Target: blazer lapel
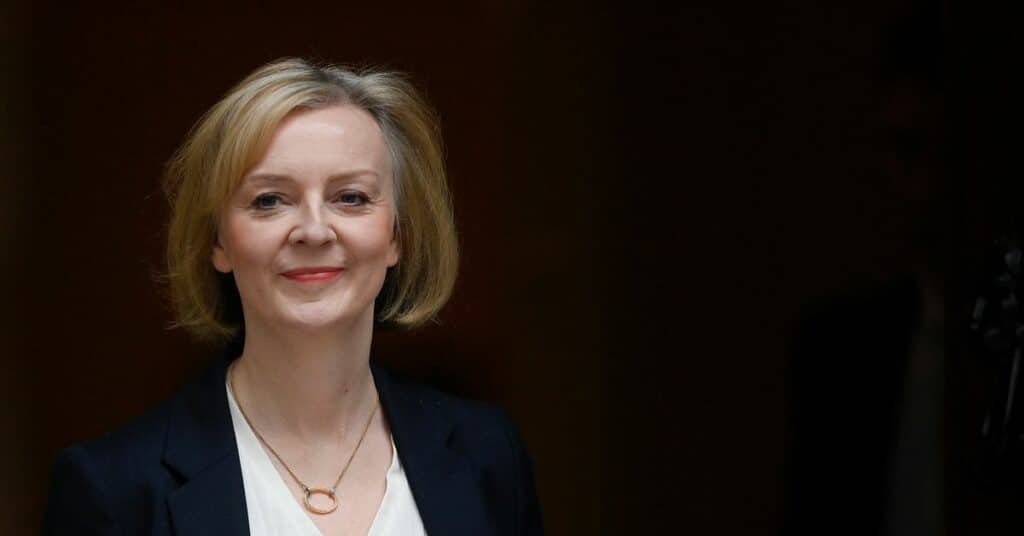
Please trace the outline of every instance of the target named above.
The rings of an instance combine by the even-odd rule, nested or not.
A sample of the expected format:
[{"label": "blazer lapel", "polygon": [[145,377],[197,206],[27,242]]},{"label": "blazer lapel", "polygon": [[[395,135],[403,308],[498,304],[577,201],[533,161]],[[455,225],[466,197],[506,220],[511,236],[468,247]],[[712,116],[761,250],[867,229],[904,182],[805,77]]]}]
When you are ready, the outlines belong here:
[{"label": "blazer lapel", "polygon": [[215,361],[198,381],[188,386],[176,401],[177,405],[169,421],[163,461],[185,483],[168,495],[167,501],[174,532],[183,535],[211,534],[240,536],[249,534],[248,518],[240,463],[224,383],[227,364],[231,358],[227,355]]},{"label": "blazer lapel", "polygon": [[[227,353],[222,358],[216,359],[198,381],[188,386],[177,400],[169,422],[163,461],[184,483],[168,495],[167,503],[175,533],[183,535],[208,534],[239,536],[250,534],[240,462],[224,384],[227,365],[233,357]],[[469,457],[449,446],[449,439],[457,430],[457,423],[444,400],[435,396],[423,396],[427,391],[415,385],[408,385],[372,360],[371,368],[385,414],[419,512],[428,533],[450,536],[494,534],[495,528],[481,495],[481,489]]]},{"label": "blazer lapel", "polygon": [[458,426],[444,400],[437,397],[424,397],[422,388],[406,385],[387,370],[371,361],[371,367],[383,409],[427,534],[457,535],[478,535],[493,534],[495,530],[481,495],[481,489],[469,459],[462,453],[450,448],[448,439]]}]

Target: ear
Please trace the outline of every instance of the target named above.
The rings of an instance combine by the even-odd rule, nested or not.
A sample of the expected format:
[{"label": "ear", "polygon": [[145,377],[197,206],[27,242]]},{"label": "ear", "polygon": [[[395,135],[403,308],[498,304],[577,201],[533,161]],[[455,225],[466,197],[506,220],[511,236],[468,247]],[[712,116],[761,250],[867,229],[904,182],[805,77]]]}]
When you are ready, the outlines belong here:
[{"label": "ear", "polygon": [[400,258],[400,247],[397,238],[394,234],[389,245],[389,249],[387,253],[387,265],[389,268],[395,266]]},{"label": "ear", "polygon": [[224,249],[219,243],[219,239],[214,241],[211,257],[212,262],[216,270],[222,273],[230,273],[232,269],[231,263]]}]

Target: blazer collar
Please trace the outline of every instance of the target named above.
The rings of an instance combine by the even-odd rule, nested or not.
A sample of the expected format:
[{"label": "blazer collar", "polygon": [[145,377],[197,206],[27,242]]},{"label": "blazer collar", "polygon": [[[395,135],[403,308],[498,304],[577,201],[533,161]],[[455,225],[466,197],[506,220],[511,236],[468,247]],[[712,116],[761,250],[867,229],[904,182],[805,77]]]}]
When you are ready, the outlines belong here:
[{"label": "blazer collar", "polygon": [[494,533],[493,520],[488,519],[488,509],[483,501],[480,485],[469,455],[452,447],[451,437],[458,432],[457,412],[451,405],[453,399],[441,395],[435,391],[402,379],[371,361],[371,367],[384,411],[422,521],[428,534],[461,535],[481,535]]},{"label": "blazer collar", "polygon": [[186,386],[176,401],[169,419],[163,457],[164,463],[178,474],[183,484],[169,494],[167,500],[173,528],[177,534],[203,534],[212,533],[241,536],[250,534],[240,464],[225,386],[226,368],[232,357],[226,353],[210,366],[198,380]]},{"label": "blazer collar", "polygon": [[[170,416],[163,456],[164,463],[178,476],[183,485],[170,493],[167,500],[175,532],[181,534],[211,533],[249,535],[248,517],[239,457],[225,387],[227,365],[236,357],[227,351],[194,382],[188,385],[176,399]],[[474,473],[466,455],[449,447],[449,438],[458,424],[445,398],[437,396],[435,392],[407,382],[371,360],[371,367],[383,411],[387,420],[425,529],[431,534],[486,534],[490,525]]]}]

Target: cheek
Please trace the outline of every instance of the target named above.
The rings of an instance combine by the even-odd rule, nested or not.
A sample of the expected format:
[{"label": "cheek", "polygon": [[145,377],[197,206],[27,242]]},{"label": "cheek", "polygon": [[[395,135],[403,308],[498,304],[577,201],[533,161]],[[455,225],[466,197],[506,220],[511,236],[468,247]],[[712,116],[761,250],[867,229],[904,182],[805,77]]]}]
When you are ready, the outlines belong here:
[{"label": "cheek", "polygon": [[273,247],[274,243],[271,230],[237,223],[228,228],[224,238],[227,242],[226,247],[229,253],[236,275],[244,275],[261,269],[271,263],[275,251]]},{"label": "cheek", "polygon": [[356,260],[378,264],[390,264],[390,260],[394,251],[391,228],[389,224],[385,225],[380,222],[373,223],[349,229],[347,233],[347,240],[343,240],[343,248],[346,243],[351,256]]}]

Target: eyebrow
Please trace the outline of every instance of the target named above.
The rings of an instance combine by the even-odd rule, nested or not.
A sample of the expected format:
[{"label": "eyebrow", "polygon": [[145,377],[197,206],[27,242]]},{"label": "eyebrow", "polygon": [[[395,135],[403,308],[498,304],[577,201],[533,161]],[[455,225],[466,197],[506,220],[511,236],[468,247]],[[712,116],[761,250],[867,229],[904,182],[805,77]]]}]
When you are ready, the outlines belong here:
[{"label": "eyebrow", "polygon": [[[247,175],[243,180],[243,184],[252,184],[264,182],[276,183],[283,182],[297,182],[294,178],[285,173],[267,173],[259,172]],[[371,176],[379,179],[378,173],[369,169],[358,169],[356,170],[333,174],[328,177],[327,182],[331,183],[344,180],[351,180],[363,176]]]}]

